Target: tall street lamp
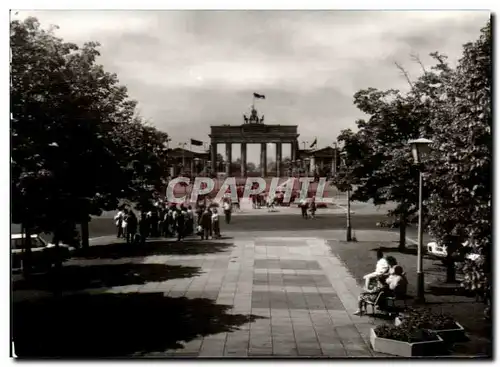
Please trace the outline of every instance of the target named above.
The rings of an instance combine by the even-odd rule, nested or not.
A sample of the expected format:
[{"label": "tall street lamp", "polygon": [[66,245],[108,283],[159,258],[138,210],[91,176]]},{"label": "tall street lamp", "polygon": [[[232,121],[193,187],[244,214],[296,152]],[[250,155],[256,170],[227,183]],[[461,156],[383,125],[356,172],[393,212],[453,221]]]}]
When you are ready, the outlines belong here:
[{"label": "tall street lamp", "polygon": [[[352,241],[352,231],[351,220],[350,199],[350,182],[348,182],[347,185],[347,220],[346,227],[347,225],[346,239],[347,243]],[[341,155],[341,159],[343,168],[347,171],[347,161],[346,156],[347,156],[346,152],[342,152]]]},{"label": "tall street lamp", "polygon": [[337,142],[334,142],[333,145],[333,156],[332,161],[331,176],[333,177],[336,173],[337,169],[336,165],[337,159]]},{"label": "tall street lamp", "polygon": [[419,187],[418,210],[418,253],[417,257],[418,261],[417,266],[417,295],[416,302],[422,303],[425,302],[424,287],[423,258],[423,224],[422,220],[423,210],[422,211],[423,203],[423,159],[425,155],[429,150],[429,146],[433,141],[424,138],[420,138],[415,140],[410,140],[408,143],[410,144],[414,162],[417,166],[419,170]]},{"label": "tall street lamp", "polygon": [[183,142],[178,144],[180,145],[179,146],[183,147],[182,148],[182,164],[183,170],[184,172],[185,162],[185,148],[187,145],[187,143]]}]

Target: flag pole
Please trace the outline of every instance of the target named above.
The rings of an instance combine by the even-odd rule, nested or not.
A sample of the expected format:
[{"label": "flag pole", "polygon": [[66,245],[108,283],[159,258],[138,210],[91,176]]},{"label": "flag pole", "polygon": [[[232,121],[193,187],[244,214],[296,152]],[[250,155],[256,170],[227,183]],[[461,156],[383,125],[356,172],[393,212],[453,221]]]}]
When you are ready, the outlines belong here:
[{"label": "flag pole", "polygon": [[185,167],[184,169],[185,165],[185,149],[186,143],[182,143],[182,169],[184,173]]}]

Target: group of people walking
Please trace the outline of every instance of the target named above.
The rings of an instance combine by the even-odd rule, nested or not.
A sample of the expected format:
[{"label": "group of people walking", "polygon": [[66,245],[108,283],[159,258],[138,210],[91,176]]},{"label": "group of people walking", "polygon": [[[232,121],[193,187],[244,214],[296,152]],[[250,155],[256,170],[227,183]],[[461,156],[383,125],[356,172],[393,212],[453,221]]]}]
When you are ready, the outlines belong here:
[{"label": "group of people walking", "polygon": [[301,210],[302,218],[307,219],[311,218],[315,218],[317,207],[315,200],[315,198],[312,198],[310,202],[305,198],[304,198],[300,201],[299,205]]},{"label": "group of people walking", "polygon": [[[179,242],[187,236],[194,235],[200,235],[202,239],[215,238],[221,238],[218,208],[200,205],[194,211],[191,205],[178,204],[173,204],[167,205],[160,203],[153,210],[141,212],[139,220],[133,210],[125,207],[121,208],[114,218],[117,231],[117,238],[123,238],[129,243],[145,243],[146,239],[150,237],[176,237]],[[229,224],[231,219],[232,206],[229,200],[224,200],[223,205],[223,209],[226,223]]]},{"label": "group of people walking", "polygon": [[[210,208],[210,206],[200,206],[196,212],[197,222],[197,234],[203,239],[209,239],[209,237],[217,239],[217,238],[221,238],[220,225],[219,210],[215,207]],[[229,224],[231,220],[232,209],[232,205],[231,200],[227,198],[223,200],[222,207],[224,214],[226,224]]]},{"label": "group of people walking", "polygon": [[141,212],[139,221],[133,209],[123,208],[115,215],[115,224],[117,228],[117,237],[126,239],[127,243],[135,243],[139,242],[144,243],[148,237],[176,237],[179,241],[188,235],[192,234],[194,230],[194,214],[191,206],[178,206],[174,204],[169,206],[158,205],[155,209]]}]

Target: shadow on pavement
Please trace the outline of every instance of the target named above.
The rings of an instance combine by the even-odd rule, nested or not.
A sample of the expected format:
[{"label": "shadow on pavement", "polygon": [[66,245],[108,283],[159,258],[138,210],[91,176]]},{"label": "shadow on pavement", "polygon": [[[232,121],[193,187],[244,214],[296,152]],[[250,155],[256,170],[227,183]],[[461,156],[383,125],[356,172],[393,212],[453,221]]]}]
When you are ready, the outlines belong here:
[{"label": "shadow on pavement", "polygon": [[127,257],[138,257],[160,255],[191,255],[217,253],[226,251],[234,245],[231,243],[217,242],[213,241],[191,240],[178,242],[174,240],[170,241],[161,241],[146,242],[144,245],[134,245],[121,242],[104,245],[92,246],[75,254],[74,258],[82,258],[93,259],[100,258],[117,259]]},{"label": "shadow on pavement", "polygon": [[13,335],[16,353],[20,358],[52,358],[56,357],[77,358],[123,357],[145,353],[162,352],[168,349],[182,348],[181,341],[189,341],[197,337],[235,330],[240,326],[253,321],[260,317],[252,315],[229,315],[230,306],[218,305],[207,299],[170,298],[161,293],[131,293],[123,294],[74,295],[59,299],[53,298],[38,302],[21,302],[13,306]]},{"label": "shadow on pavement", "polygon": [[437,283],[429,284],[427,288],[428,288],[428,293],[437,296],[459,296],[471,298],[475,297],[475,294],[471,291],[465,290],[458,281],[454,283]]},{"label": "shadow on pavement", "polygon": [[29,280],[22,279],[13,284],[13,290],[74,290],[81,290],[91,288],[96,288],[120,286],[125,285],[141,285],[150,282],[161,282],[178,278],[187,278],[196,276],[200,274],[200,268],[159,264],[137,264],[129,263],[127,264],[105,265],[94,265],[80,266],[72,265],[63,267],[60,276],[56,277],[54,273],[50,273],[35,275]]},{"label": "shadow on pavement", "polygon": [[384,254],[387,253],[396,253],[413,255],[417,255],[418,251],[419,250],[415,247],[406,247],[401,251],[398,247],[396,244],[395,247],[389,247],[383,246],[376,248],[375,248],[370,251],[376,251],[380,248],[382,250]]}]

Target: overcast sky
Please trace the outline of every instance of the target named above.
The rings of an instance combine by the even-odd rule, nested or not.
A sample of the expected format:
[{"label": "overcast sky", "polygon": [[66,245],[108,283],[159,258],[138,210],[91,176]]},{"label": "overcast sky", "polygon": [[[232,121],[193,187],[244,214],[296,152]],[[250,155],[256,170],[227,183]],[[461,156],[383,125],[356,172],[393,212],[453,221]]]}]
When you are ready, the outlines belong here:
[{"label": "overcast sky", "polygon": [[[407,89],[406,82],[394,65],[397,60],[416,78],[419,74],[420,67],[411,61],[410,54],[417,54],[429,66],[429,52],[439,51],[448,55],[453,64],[460,57],[463,44],[476,39],[490,16],[487,12],[442,11],[423,12],[395,11],[101,11],[90,11],[59,11],[19,12],[15,19],[34,15],[45,25],[55,24],[59,26],[58,35],[71,42],[98,41],[102,44],[100,61],[108,71],[117,73],[121,82],[128,87],[130,96],[139,102],[140,113],[160,129],[170,133],[174,145],[193,138],[207,142],[211,124],[242,124],[242,113],[249,111],[253,92],[264,94],[266,99],[258,102],[257,107],[265,116],[266,123],[299,125],[300,141],[312,141],[317,135],[319,148],[331,144],[342,129],[353,127],[356,119],[364,116],[353,106],[353,93],[366,87]],[[257,162],[258,152],[256,147],[250,147],[249,160]],[[239,157],[239,146],[233,148],[233,159]],[[268,154],[273,155],[273,149],[268,149]],[[286,147],[283,154],[290,154]]]}]

